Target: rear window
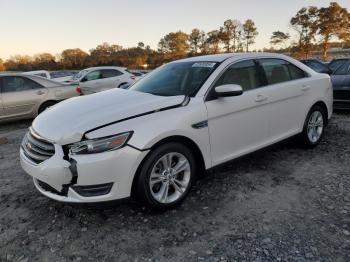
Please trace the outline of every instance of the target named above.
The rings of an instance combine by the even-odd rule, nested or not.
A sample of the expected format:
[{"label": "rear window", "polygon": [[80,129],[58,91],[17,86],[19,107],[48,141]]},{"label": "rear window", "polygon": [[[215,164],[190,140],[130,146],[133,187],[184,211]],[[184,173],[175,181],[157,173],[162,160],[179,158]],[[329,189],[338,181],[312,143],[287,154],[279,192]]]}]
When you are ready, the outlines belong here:
[{"label": "rear window", "polygon": [[302,70],[294,65],[284,60],[280,59],[261,59],[259,61],[262,67],[269,85],[298,79],[306,77],[306,73]]},{"label": "rear window", "polygon": [[113,69],[105,69],[101,70],[102,77],[100,78],[107,78],[119,76],[123,74],[123,73],[117,70]]}]

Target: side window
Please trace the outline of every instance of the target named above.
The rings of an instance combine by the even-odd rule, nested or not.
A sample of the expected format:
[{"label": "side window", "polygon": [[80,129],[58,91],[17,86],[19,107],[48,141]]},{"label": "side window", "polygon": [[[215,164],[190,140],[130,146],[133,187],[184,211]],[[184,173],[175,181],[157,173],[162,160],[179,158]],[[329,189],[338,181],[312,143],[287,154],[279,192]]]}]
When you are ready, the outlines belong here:
[{"label": "side window", "polygon": [[103,69],[102,71],[101,69],[101,74],[102,74],[101,78],[107,78],[114,77],[124,74],[119,71],[114,69]]},{"label": "side window", "polygon": [[350,74],[350,61],[348,61],[348,62],[339,67],[335,72],[334,75],[345,75]]},{"label": "side window", "polygon": [[328,66],[333,72],[337,69],[343,64],[344,64],[345,61],[343,60],[334,60],[336,61],[332,61]]},{"label": "side window", "polygon": [[32,80],[28,79],[29,78],[21,77],[14,76],[12,77],[3,77],[2,80],[2,92],[15,92],[29,90],[35,89],[42,88],[42,86]]},{"label": "side window", "polygon": [[214,85],[217,86],[228,84],[235,84],[240,85],[243,89],[245,91],[257,88],[262,85],[261,84],[257,67],[253,60],[246,60],[248,61],[239,62],[234,64],[230,66],[218,80]]},{"label": "side window", "polygon": [[300,79],[305,77],[308,75],[305,72],[296,66],[292,64],[288,63],[288,65],[287,65],[289,70],[290,76],[292,80]]},{"label": "side window", "polygon": [[47,78],[47,75],[44,73],[40,73],[38,74],[34,74],[35,76],[44,77],[42,78]]},{"label": "side window", "polygon": [[288,81],[292,80],[291,79],[289,71],[288,66],[289,63],[283,60],[279,59],[261,59],[259,61],[262,67],[269,85],[283,82]]},{"label": "side window", "polygon": [[84,81],[89,81],[101,79],[101,72],[100,70],[96,70],[96,71],[91,72],[86,75],[83,80]]},{"label": "side window", "polygon": [[309,61],[307,65],[309,66],[315,71],[320,73],[321,72],[324,70],[326,70],[326,67],[320,63],[315,62],[313,61]]}]

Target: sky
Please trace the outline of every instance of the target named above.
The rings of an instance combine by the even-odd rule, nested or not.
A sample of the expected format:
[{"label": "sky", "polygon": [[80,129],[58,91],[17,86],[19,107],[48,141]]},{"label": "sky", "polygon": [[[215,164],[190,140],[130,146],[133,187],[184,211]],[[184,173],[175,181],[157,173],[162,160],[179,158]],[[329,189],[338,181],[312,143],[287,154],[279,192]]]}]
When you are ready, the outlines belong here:
[{"label": "sky", "polygon": [[[269,46],[269,39],[272,32],[278,30],[294,34],[289,25],[290,18],[302,7],[311,5],[320,6],[328,6],[330,1],[320,0],[122,0],[0,0],[0,22],[1,26],[0,41],[0,58],[6,59],[15,54],[32,55],[43,52],[57,54],[68,48],[80,48],[86,52],[104,42],[130,47],[135,46],[141,41],[155,49],[160,39],[169,32],[181,30],[189,34],[193,28],[198,28],[207,32],[212,30],[219,29],[226,19],[237,19],[243,21],[250,18],[254,21],[258,29],[259,34],[252,49],[261,49]],[[350,0],[337,0],[340,5],[350,10]]]}]

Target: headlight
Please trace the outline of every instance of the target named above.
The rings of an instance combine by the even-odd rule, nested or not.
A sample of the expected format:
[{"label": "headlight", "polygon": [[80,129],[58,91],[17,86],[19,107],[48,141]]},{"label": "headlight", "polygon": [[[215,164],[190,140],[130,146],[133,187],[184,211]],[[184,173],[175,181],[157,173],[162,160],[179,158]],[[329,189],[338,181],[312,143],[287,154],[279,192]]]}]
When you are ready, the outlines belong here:
[{"label": "headlight", "polygon": [[71,154],[91,154],[98,153],[115,150],[120,148],[124,146],[132,135],[132,132],[124,132],[126,133],[118,134],[118,135],[101,138],[89,140],[87,140],[75,143],[68,146],[69,149]]}]

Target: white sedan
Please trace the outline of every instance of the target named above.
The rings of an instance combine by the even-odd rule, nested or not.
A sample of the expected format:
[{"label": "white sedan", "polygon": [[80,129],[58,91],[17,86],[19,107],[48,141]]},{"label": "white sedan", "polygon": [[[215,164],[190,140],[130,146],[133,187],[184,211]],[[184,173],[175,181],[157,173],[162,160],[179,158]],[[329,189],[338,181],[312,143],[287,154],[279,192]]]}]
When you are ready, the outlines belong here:
[{"label": "white sedan", "polygon": [[98,67],[94,67],[85,69],[79,72],[71,81],[79,84],[76,90],[79,94],[87,95],[107,90],[114,88],[119,88],[127,84],[129,85],[133,83],[137,78],[136,76],[129,72],[126,68],[122,67],[110,66],[102,66]]},{"label": "white sedan", "polygon": [[131,86],[130,90],[116,89],[92,95],[70,99],[50,108],[38,116],[23,141],[20,151],[21,164],[24,170],[33,177],[36,188],[43,194],[58,201],[80,203],[102,202],[133,197],[152,208],[169,209],[179,205],[188,194],[197,174],[213,167],[298,134],[304,146],[313,147],[319,143],[332,112],[332,88],[329,76],[317,73],[301,63],[287,56],[264,53],[247,53],[243,54],[223,54],[197,57],[180,60],[162,66]]}]

